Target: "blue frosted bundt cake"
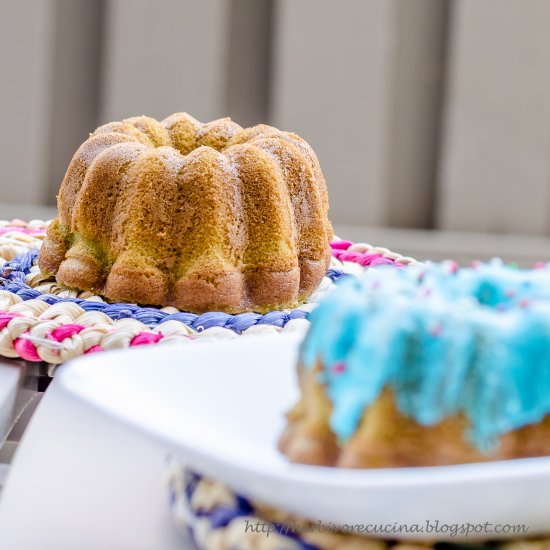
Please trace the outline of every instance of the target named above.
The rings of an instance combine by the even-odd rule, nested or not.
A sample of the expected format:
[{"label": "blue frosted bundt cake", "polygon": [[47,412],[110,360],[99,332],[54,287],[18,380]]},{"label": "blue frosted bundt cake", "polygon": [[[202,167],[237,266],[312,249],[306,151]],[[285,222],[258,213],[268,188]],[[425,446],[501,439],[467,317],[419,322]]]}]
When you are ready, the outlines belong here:
[{"label": "blue frosted bundt cake", "polygon": [[219,310],[232,313],[294,307],[310,295],[326,273],[330,260],[331,225],[327,218],[328,206],[326,186],[316,155],[308,144],[296,135],[263,124],[245,130],[227,118],[203,124],[184,113],[177,113],[160,122],[144,116],[107,124],[97,129],[76,152],[68,168],[58,196],[59,215],[50,226],[39,259],[40,268],[68,287],[95,292],[113,301],[127,301],[160,306],[172,306],[196,313]]},{"label": "blue frosted bundt cake", "polygon": [[288,415],[288,425],[280,441],[280,448],[293,462],[363,468],[372,467],[437,465],[550,455],[550,266],[524,271],[495,261],[460,270],[453,262],[414,266],[405,269],[383,268],[368,271],[362,280],[348,280],[326,298],[312,314],[312,324],[301,349],[298,370],[302,398]]}]

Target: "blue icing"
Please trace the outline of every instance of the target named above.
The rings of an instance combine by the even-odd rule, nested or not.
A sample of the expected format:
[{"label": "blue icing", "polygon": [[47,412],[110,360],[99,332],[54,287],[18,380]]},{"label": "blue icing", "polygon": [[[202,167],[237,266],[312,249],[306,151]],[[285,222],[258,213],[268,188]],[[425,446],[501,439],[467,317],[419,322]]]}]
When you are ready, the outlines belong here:
[{"label": "blue icing", "polygon": [[382,267],[368,271],[362,279],[345,279],[324,299],[311,316],[312,325],[302,347],[301,355],[304,366],[311,369],[319,360],[323,366],[322,381],[333,404],[331,427],[341,439],[346,440],[353,434],[365,409],[377,399],[384,388],[392,389],[399,411],[423,425],[433,425],[450,416],[461,414],[468,420],[470,440],[481,450],[489,450],[504,433],[541,420],[550,410],[550,268],[525,270],[504,266],[499,260],[472,268],[458,269],[451,263],[432,264],[399,270]]}]

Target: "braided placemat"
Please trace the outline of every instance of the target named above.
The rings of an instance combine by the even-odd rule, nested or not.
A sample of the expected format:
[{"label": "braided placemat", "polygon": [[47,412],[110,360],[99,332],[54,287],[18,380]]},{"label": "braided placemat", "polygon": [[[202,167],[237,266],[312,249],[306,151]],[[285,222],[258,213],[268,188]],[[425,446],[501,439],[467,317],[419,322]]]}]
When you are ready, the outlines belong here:
[{"label": "braided placemat", "polygon": [[169,469],[170,506],[176,525],[181,531],[189,534],[199,548],[206,550],[378,550],[426,550],[434,548],[438,550],[486,550],[499,548],[505,550],[550,550],[550,539],[526,539],[479,542],[479,536],[472,535],[472,543],[438,543],[428,539],[424,541],[383,540],[351,532],[356,526],[349,526],[348,533],[332,524],[302,519],[273,508],[256,503],[235,494],[223,484],[200,476],[185,469],[175,461]]},{"label": "braided placemat", "polygon": [[45,236],[48,222],[13,220],[0,222],[0,356],[57,365],[80,355],[106,350],[152,344],[179,342],[208,338],[214,339],[231,338],[241,335],[276,332],[305,332],[309,326],[308,315],[323,295],[331,289],[336,280],[349,275],[358,275],[367,267],[388,264],[402,266],[417,261],[392,252],[385,248],[336,240],[332,243],[332,261],[328,273],[308,302],[293,310],[275,311],[262,315],[254,313],[231,315],[220,312],[210,312],[200,315],[182,312],[173,307],[155,308],[123,303],[109,303],[89,292],[80,293],[57,284],[55,280],[42,274],[37,264],[38,252]]}]

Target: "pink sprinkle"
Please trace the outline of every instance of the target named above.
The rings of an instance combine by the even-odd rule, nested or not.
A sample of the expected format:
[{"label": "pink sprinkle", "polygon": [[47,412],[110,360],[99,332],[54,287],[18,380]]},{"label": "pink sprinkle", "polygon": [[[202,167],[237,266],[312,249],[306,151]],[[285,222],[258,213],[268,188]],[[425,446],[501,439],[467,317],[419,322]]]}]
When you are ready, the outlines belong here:
[{"label": "pink sprinkle", "polygon": [[347,250],[353,243],[349,241],[334,241],[330,243],[331,248],[334,250]]},{"label": "pink sprinkle", "polygon": [[57,341],[60,342],[66,338],[72,337],[73,335],[77,334],[82,331],[85,327],[79,324],[67,324],[59,327],[53,330],[50,334],[51,337]]},{"label": "pink sprinkle", "polygon": [[452,260],[450,260],[449,263],[449,269],[450,273],[457,273],[459,269],[459,266],[457,262]]},{"label": "pink sprinkle", "polygon": [[163,338],[163,334],[161,333],[142,332],[133,337],[130,343],[130,346],[135,346],[153,344],[159,342]]},{"label": "pink sprinkle", "polygon": [[438,324],[433,327],[432,328],[430,332],[432,336],[436,338],[440,336],[443,330],[443,328],[441,324]]},{"label": "pink sprinkle", "polygon": [[421,296],[427,297],[431,295],[432,294],[432,290],[429,288],[423,288],[421,291]]},{"label": "pink sprinkle", "polygon": [[512,289],[508,289],[505,293],[505,295],[509,298],[513,298],[515,295],[515,291]]},{"label": "pink sprinkle", "polygon": [[471,262],[470,266],[475,269],[477,269],[481,264],[482,263],[476,260],[472,262]]},{"label": "pink sprinkle", "polygon": [[341,362],[334,364],[331,369],[334,374],[342,374],[346,369],[345,363]]},{"label": "pink sprinkle", "polygon": [[95,345],[93,346],[92,346],[85,351],[85,354],[100,352],[105,350],[99,345]]},{"label": "pink sprinkle", "polygon": [[21,316],[21,314],[16,312],[11,313],[5,312],[0,312],[0,330],[4,329],[13,318]]},{"label": "pink sprinkle", "polygon": [[518,304],[520,307],[521,308],[527,308],[530,304],[529,300],[525,299],[520,299],[522,300],[519,300]]},{"label": "pink sprinkle", "polygon": [[534,266],[535,269],[544,269],[546,265],[545,262],[539,261],[535,263]]},{"label": "pink sprinkle", "polygon": [[43,361],[42,359],[38,354],[35,346],[31,341],[24,338],[16,338],[13,343],[15,349],[20,357],[28,361],[37,362]]}]

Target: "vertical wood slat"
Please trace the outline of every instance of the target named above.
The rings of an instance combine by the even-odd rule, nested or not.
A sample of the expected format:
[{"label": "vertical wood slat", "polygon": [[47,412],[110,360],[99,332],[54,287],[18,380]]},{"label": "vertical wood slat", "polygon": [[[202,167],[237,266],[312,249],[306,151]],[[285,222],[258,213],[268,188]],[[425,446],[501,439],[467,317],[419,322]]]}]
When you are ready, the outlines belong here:
[{"label": "vertical wood slat", "polygon": [[105,45],[103,59],[103,80],[100,118],[102,122],[143,114],[162,119],[173,112],[186,111],[202,120],[211,120],[225,115],[226,102],[225,98],[226,82],[225,65],[228,28],[227,24],[230,2],[223,0],[209,0],[205,2],[170,0],[155,3],[148,0],[107,0]]},{"label": "vertical wood slat", "polygon": [[0,20],[0,91],[0,124],[2,129],[0,133],[0,174],[2,189],[2,202],[42,203],[46,197],[46,184],[44,176],[48,157],[47,141],[49,126],[48,115],[51,92],[50,70],[52,66],[52,50],[54,31],[53,0],[30,0],[26,2],[12,2],[4,3]]},{"label": "vertical wood slat", "polygon": [[[84,0],[30,0],[26,2],[10,2],[5,5],[0,20],[0,93],[2,100],[0,104],[0,176],[2,183],[1,202],[14,203],[13,215],[24,215],[33,210],[14,205],[24,203],[38,205],[53,204],[58,187],[70,158],[95,121],[95,94],[97,78],[95,67],[97,56],[95,44],[101,3]],[[38,208],[35,212],[47,212]]]},{"label": "vertical wood slat", "polygon": [[270,43],[273,0],[211,0],[204,2],[169,0],[154,2],[147,0],[107,0],[101,120],[106,121],[141,114],[162,118],[173,112],[186,111],[204,121],[229,115],[242,125],[251,125],[266,121],[269,74]]},{"label": "vertical wood slat", "polygon": [[231,0],[230,29],[228,40],[226,73],[227,77],[227,114],[240,124],[244,126],[251,126],[260,123],[266,123],[268,119],[270,86],[272,29],[273,22],[274,0]]},{"label": "vertical wood slat", "polygon": [[456,0],[452,19],[453,25],[444,148],[440,177],[441,190],[438,213],[438,226],[443,229],[469,230],[508,233],[548,234],[550,227],[548,212],[550,204],[550,74],[548,62],[550,55],[550,34],[547,29],[550,18],[550,3],[544,0],[506,0]]},{"label": "vertical wood slat", "polygon": [[393,64],[393,79],[391,89],[391,131],[386,153],[387,175],[385,184],[389,188],[387,225],[394,227],[429,228],[433,226],[438,160],[440,149],[440,135],[443,103],[449,8],[449,2],[445,0],[420,0],[404,1],[396,0],[395,55],[388,62]]},{"label": "vertical wood slat", "polygon": [[366,225],[387,225],[391,223],[403,226],[420,227],[430,225],[430,210],[439,119],[440,72],[446,2],[438,0],[411,0],[407,3],[396,0],[342,0],[336,4],[330,0],[278,0],[276,18],[274,80],[272,111],[274,124],[298,133],[311,142],[319,156],[331,194],[331,215],[334,221]]},{"label": "vertical wood slat", "polygon": [[99,73],[101,34],[103,21],[103,1],[75,0],[56,0],[55,17],[55,37],[53,47],[52,88],[50,108],[49,151],[49,180],[48,199],[52,204],[71,158],[76,150],[97,124],[97,111],[99,96]]},{"label": "vertical wood slat", "polygon": [[294,131],[310,142],[318,156],[327,181],[331,200],[331,216],[335,222],[346,220],[350,223],[380,224],[385,221],[384,165],[382,156],[388,128],[388,107],[386,99],[389,95],[390,71],[386,61],[393,47],[391,33],[393,14],[392,2],[341,0],[337,4],[328,0],[278,0],[276,20],[272,106],[273,123],[283,129]]}]

